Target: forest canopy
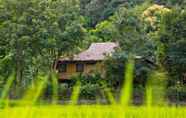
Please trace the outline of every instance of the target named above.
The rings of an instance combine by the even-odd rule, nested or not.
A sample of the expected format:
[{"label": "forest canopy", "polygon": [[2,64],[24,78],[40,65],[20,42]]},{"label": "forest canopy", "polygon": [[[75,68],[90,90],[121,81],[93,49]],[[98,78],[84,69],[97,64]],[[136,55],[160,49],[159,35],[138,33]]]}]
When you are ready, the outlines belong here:
[{"label": "forest canopy", "polygon": [[25,86],[34,80],[35,76],[52,71],[54,61],[58,59],[61,56],[68,55],[72,55],[87,48],[92,42],[118,42],[121,48],[115,56],[124,57],[129,54],[142,56],[144,58],[150,60],[159,67],[163,67],[167,71],[170,78],[170,84],[174,85],[178,82],[184,83],[186,71],[186,23],[186,2],[183,0],[1,0],[0,3],[0,79],[1,83],[5,82],[9,75],[14,71],[16,75],[16,85]]}]

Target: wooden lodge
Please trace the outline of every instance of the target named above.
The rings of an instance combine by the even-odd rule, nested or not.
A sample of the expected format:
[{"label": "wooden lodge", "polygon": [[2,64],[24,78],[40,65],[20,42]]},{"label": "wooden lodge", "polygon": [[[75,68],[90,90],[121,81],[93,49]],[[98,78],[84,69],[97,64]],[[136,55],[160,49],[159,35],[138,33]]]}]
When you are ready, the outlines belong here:
[{"label": "wooden lodge", "polygon": [[108,56],[111,56],[112,54],[118,46],[118,44],[111,42],[107,42],[103,43],[92,43],[88,49],[70,58],[71,57],[64,57],[58,60],[56,68],[57,72],[58,70],[59,75],[59,79],[62,80],[69,80],[71,77],[76,75],[80,73],[85,74],[90,74],[96,71],[105,73],[104,72],[104,68],[102,63],[104,59]]}]

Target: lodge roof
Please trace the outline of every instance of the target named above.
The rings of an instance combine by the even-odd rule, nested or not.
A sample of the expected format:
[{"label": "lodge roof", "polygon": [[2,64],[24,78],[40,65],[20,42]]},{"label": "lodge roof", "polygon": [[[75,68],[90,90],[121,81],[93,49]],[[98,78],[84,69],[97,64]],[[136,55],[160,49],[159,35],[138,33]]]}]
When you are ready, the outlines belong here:
[{"label": "lodge roof", "polygon": [[114,49],[118,47],[118,44],[113,42],[105,42],[103,43],[92,43],[88,49],[76,55],[75,54],[72,58],[68,58],[70,57],[59,59],[62,61],[100,61],[105,59],[105,57],[110,55],[116,50]]}]

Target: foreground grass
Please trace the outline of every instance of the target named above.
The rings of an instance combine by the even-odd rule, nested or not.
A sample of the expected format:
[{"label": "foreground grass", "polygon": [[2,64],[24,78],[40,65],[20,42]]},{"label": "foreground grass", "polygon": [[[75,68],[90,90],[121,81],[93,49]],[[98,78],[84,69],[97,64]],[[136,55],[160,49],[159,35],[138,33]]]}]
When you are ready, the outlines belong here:
[{"label": "foreground grass", "polygon": [[25,93],[25,94],[21,100],[15,102],[16,106],[11,106],[10,104],[12,101],[8,99],[8,95],[10,88],[12,84],[15,79],[12,75],[8,80],[6,85],[5,85],[0,98],[0,118],[186,118],[186,107],[182,107],[168,106],[164,98],[164,93],[165,85],[164,80],[166,80],[165,74],[160,72],[156,73],[155,72],[151,78],[152,82],[151,80],[147,85],[146,90],[146,100],[143,106],[131,106],[132,90],[133,86],[132,84],[133,78],[134,62],[130,60],[126,68],[125,77],[125,81],[124,86],[121,91],[121,98],[119,102],[116,102],[113,97],[111,92],[107,88],[104,90],[108,93],[108,97],[111,104],[109,105],[99,105],[99,103],[96,105],[78,105],[78,100],[80,89],[81,83],[77,82],[77,83],[74,87],[73,94],[72,92],[71,100],[70,104],[66,105],[56,105],[58,100],[57,87],[57,82],[55,77],[53,77],[53,90],[52,105],[41,105],[37,104],[39,98],[42,94],[47,82],[47,77],[39,77],[36,82],[35,87],[30,87]]},{"label": "foreground grass", "polygon": [[186,110],[185,108],[167,107],[123,107],[119,105],[107,105],[103,106],[99,105],[91,105],[93,106],[88,105],[76,106],[70,105],[66,105],[68,106],[42,106],[32,107],[30,106],[24,107],[6,108],[0,111],[0,117],[3,118],[186,118]]}]

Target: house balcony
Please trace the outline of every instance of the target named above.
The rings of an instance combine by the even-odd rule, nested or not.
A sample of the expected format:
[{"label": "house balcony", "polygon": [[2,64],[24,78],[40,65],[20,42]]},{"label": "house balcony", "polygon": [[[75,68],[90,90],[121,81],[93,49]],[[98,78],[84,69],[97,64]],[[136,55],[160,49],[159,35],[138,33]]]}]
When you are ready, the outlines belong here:
[{"label": "house balcony", "polygon": [[59,73],[59,79],[62,80],[68,80],[74,75],[76,74],[73,73]]}]

